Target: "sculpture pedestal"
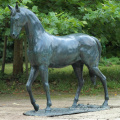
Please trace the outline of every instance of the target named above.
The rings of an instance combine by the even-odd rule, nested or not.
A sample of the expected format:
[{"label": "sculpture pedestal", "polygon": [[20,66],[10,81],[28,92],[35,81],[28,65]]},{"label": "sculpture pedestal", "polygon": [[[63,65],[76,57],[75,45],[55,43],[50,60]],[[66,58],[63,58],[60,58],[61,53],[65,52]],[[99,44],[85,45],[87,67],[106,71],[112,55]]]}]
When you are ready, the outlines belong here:
[{"label": "sculpture pedestal", "polygon": [[46,114],[45,109],[42,109],[38,111],[34,111],[34,110],[26,112],[27,113],[23,113],[24,115],[31,116],[58,116],[65,115],[76,114],[80,113],[93,112],[98,111],[105,110],[109,109],[109,106],[104,108],[101,108],[101,106],[95,105],[89,105],[77,104],[79,105],[75,108],[51,108],[51,111],[47,113]]}]

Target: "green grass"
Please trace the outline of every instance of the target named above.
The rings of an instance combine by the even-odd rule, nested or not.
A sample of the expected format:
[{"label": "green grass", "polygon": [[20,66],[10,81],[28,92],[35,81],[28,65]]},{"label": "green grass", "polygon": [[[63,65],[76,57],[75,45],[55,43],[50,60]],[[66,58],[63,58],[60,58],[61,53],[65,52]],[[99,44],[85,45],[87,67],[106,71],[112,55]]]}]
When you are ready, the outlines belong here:
[{"label": "green grass", "polygon": [[[49,76],[50,90],[53,94],[55,92],[70,93],[75,93],[77,89],[77,79],[75,75],[71,66],[68,66],[68,67],[56,69],[49,69]],[[106,76],[107,80],[107,84],[109,93],[114,95],[119,94],[120,90],[120,68],[119,59],[115,58],[110,58],[112,59],[102,59],[99,67],[103,74]],[[25,85],[27,81],[28,77],[26,79],[25,73],[17,76],[12,76],[12,64],[6,64],[5,73],[7,73],[3,76],[4,75],[0,75],[0,92],[3,93],[22,93],[26,91],[26,89]],[[83,77],[85,82],[82,91],[81,89],[81,94],[84,95],[90,95],[103,94],[104,90],[99,78],[97,78],[96,86],[94,86],[91,82],[89,75],[88,70],[86,66],[84,66],[83,71]],[[33,91],[39,91],[39,93],[45,93],[43,89],[41,80],[40,75],[39,75],[34,83],[33,87]],[[108,62],[109,61],[111,62]],[[109,64],[110,63],[112,64]],[[24,68],[25,70],[25,67]]]},{"label": "green grass", "polygon": [[[13,70],[13,63],[7,63],[5,66],[5,74],[12,74]],[[25,72],[25,64],[23,64],[23,68]],[[30,64],[28,64],[28,68],[30,68]]]},{"label": "green grass", "polygon": [[108,59],[105,57],[103,58],[101,58],[100,63],[99,65],[102,66],[107,66],[116,65],[120,65],[120,58],[116,57],[112,57]]}]

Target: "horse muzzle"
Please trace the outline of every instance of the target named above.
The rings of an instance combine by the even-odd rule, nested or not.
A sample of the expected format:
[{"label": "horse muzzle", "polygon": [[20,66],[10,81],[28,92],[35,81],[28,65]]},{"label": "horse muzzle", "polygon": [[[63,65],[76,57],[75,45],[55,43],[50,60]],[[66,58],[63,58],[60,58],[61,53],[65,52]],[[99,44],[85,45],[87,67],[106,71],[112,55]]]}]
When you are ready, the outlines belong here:
[{"label": "horse muzzle", "polygon": [[11,36],[13,39],[17,39],[19,35],[18,33],[18,35],[14,33],[12,33]]}]

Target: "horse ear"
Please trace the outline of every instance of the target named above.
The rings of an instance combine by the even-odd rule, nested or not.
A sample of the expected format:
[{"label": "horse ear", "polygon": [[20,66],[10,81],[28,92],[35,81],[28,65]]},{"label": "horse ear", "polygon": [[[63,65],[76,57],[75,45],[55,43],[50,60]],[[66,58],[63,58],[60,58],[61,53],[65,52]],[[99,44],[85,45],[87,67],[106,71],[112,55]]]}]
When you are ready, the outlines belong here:
[{"label": "horse ear", "polygon": [[8,7],[12,12],[13,8],[13,6],[12,8],[9,4]]},{"label": "horse ear", "polygon": [[17,12],[20,12],[19,5],[18,7],[18,2],[16,2],[16,4],[15,8]]}]

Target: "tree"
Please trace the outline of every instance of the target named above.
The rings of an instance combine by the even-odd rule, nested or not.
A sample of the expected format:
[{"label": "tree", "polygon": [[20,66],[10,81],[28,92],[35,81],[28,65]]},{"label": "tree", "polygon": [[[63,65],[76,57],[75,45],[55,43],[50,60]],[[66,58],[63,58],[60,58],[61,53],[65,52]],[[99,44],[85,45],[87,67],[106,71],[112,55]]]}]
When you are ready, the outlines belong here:
[{"label": "tree", "polygon": [[6,52],[7,44],[7,36],[5,36],[4,43],[3,53],[2,66],[2,70],[1,68],[2,73],[4,73],[5,65]]},{"label": "tree", "polygon": [[[0,31],[2,34],[2,38],[5,38],[4,41],[3,59],[2,60],[2,72],[4,72],[5,64],[6,52],[7,40],[10,33],[10,27],[9,23],[10,19],[9,20],[10,16],[10,12],[7,6],[8,6],[8,3],[13,6],[15,6],[16,3],[14,3],[18,0],[10,1],[12,0],[6,0],[4,1],[0,1],[1,6],[0,7],[0,22],[1,24]],[[16,75],[23,72],[23,40],[21,39],[19,40],[15,40],[14,43],[14,50],[13,65],[13,74]],[[31,1],[29,0],[20,0],[22,1],[17,1],[21,4],[19,5],[24,5],[28,3],[29,2]],[[10,39],[13,41],[13,40],[11,37]]]},{"label": "tree", "polygon": [[20,73],[23,73],[23,40],[21,39],[19,40],[14,40],[14,53],[13,66],[13,75],[16,75]]},{"label": "tree", "polygon": [[[7,7],[6,9],[2,9],[4,8],[0,6],[0,25],[1,23],[0,32],[1,34],[2,32],[1,39],[4,39],[4,43],[3,52],[2,63],[2,67],[1,71],[4,73],[5,66],[6,54],[7,43],[8,37],[8,30],[9,32],[8,27],[8,23],[9,25],[8,19],[8,15],[7,17],[8,13],[9,13]],[[2,5],[4,5],[3,3]]]},{"label": "tree", "polygon": [[25,60],[26,73],[26,77],[28,77],[28,63],[27,50],[27,39],[24,39],[24,48]]}]

